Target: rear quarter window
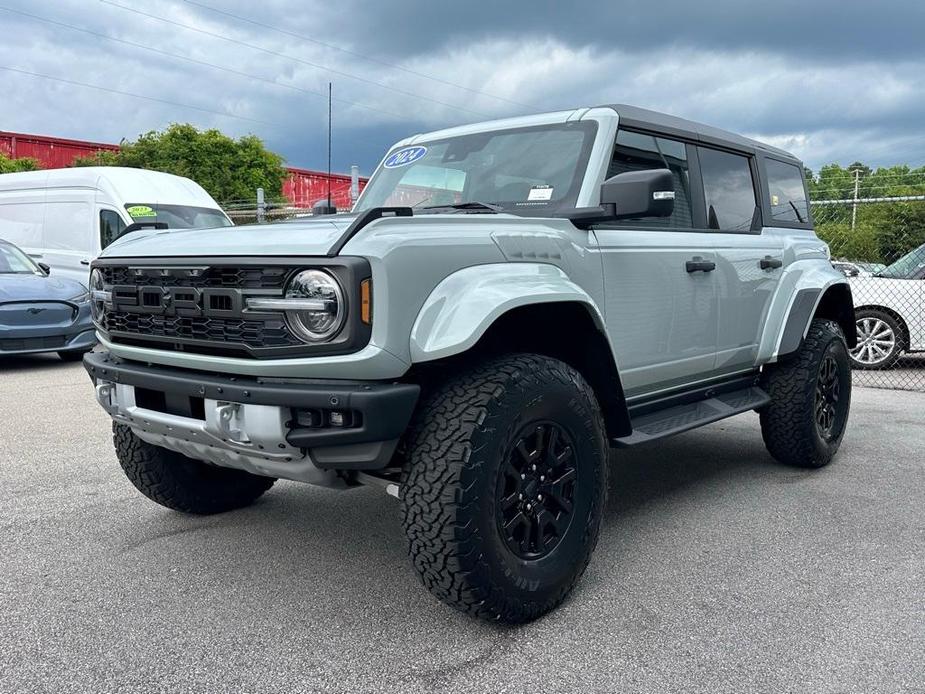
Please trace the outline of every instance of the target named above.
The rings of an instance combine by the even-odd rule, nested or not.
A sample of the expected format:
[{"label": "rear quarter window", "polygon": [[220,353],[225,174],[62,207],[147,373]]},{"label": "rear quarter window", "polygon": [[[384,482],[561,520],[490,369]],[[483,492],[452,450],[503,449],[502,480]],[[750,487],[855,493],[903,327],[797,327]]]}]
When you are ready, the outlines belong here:
[{"label": "rear quarter window", "polygon": [[802,173],[797,165],[766,158],[765,167],[769,193],[769,201],[772,221],[790,223],[808,223],[809,216],[804,184]]}]

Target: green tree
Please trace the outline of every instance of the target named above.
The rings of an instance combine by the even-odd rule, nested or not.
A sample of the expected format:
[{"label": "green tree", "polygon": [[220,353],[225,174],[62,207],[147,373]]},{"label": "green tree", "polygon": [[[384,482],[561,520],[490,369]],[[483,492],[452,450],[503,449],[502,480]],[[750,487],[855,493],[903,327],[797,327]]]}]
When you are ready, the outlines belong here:
[{"label": "green tree", "polygon": [[32,171],[39,170],[40,166],[38,161],[32,158],[27,157],[12,159],[0,152],[0,174],[27,171]]},{"label": "green tree", "polygon": [[172,124],[163,132],[153,131],[143,134],[133,142],[122,143],[119,152],[102,152],[75,160],[74,166],[115,165],[156,170],[190,178],[203,186],[210,195],[221,203],[254,200],[257,188],[262,186],[268,199],[281,198],[283,184],[288,175],[281,156],[266,149],[262,141],[251,134],[235,140],[214,129],[200,131],[190,124]]},{"label": "green tree", "polygon": [[925,201],[866,202],[858,204],[855,222],[852,230],[852,212],[855,206],[851,201],[855,194],[855,172],[858,172],[858,197],[862,199],[925,195],[925,167],[914,168],[904,165],[872,169],[861,162],[855,162],[846,168],[836,164],[824,165],[817,175],[808,180],[811,199],[815,201],[845,200],[839,204],[815,205],[814,216],[818,235],[829,243],[834,257],[842,259],[890,263],[910,250],[925,242]]}]

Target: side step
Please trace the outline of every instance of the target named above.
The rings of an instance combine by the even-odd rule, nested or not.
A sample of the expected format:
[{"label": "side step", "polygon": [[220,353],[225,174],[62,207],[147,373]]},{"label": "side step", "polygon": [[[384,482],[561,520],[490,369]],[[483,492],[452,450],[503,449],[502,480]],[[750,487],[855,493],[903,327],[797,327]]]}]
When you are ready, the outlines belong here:
[{"label": "side step", "polygon": [[750,386],[738,390],[716,395],[694,402],[673,406],[639,415],[632,419],[633,432],[629,435],[611,440],[614,447],[630,447],[664,438],[680,433],[738,414],[764,406],[770,402],[770,396],[758,386]]}]

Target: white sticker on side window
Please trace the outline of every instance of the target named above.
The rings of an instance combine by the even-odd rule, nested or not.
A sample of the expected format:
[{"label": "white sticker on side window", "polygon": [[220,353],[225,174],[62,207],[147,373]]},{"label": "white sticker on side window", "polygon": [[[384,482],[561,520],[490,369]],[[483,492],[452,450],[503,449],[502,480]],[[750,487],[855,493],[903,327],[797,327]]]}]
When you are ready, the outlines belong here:
[{"label": "white sticker on side window", "polygon": [[528,194],[528,201],[548,201],[552,199],[553,187],[548,185],[539,185],[535,186],[532,186]]}]

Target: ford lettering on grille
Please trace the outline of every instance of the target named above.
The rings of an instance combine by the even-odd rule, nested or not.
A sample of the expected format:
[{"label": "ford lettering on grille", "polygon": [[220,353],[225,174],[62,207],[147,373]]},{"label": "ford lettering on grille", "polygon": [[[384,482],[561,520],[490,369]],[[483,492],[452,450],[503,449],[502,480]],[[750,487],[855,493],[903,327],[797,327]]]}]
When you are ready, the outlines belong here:
[{"label": "ford lettering on grille", "polygon": [[112,302],[115,310],[124,312],[173,316],[198,317],[231,318],[241,317],[244,306],[243,298],[241,292],[235,289],[183,287],[172,287],[117,285],[112,288]]}]

